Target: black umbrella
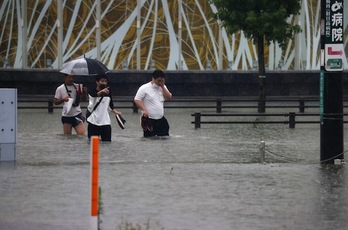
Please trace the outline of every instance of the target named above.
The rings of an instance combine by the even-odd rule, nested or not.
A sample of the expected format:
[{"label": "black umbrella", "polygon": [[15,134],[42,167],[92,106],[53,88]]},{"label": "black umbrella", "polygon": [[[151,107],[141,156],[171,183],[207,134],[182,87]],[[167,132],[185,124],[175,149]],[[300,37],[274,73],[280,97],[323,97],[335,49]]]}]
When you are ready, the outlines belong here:
[{"label": "black umbrella", "polygon": [[109,72],[109,69],[101,62],[95,59],[87,58],[83,57],[83,58],[76,59],[68,62],[63,65],[63,67],[60,72],[65,74],[74,75],[84,75],[88,76],[103,75]]}]

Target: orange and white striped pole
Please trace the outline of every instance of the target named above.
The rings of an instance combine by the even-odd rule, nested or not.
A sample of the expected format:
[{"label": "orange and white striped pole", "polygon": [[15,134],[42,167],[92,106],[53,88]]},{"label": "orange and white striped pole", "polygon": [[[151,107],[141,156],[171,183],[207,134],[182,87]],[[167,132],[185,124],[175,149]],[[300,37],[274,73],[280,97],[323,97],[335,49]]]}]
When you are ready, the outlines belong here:
[{"label": "orange and white striped pole", "polygon": [[99,137],[95,136],[94,135],[91,139],[91,164],[90,162],[91,168],[91,173],[90,171],[91,179],[91,212],[89,229],[92,230],[97,230],[98,228],[98,196],[99,198],[98,189],[98,179],[99,159]]}]

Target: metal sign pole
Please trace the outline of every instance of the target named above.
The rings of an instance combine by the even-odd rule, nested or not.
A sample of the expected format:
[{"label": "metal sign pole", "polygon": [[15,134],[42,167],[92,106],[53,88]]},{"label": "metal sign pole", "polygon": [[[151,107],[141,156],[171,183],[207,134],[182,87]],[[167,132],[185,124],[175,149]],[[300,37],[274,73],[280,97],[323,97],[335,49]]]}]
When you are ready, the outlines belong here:
[{"label": "metal sign pole", "polygon": [[342,98],[343,91],[342,87],[343,55],[344,51],[343,44],[343,0],[321,0],[321,59],[320,82],[320,159],[322,164],[334,164],[335,159],[343,159],[343,96]]}]

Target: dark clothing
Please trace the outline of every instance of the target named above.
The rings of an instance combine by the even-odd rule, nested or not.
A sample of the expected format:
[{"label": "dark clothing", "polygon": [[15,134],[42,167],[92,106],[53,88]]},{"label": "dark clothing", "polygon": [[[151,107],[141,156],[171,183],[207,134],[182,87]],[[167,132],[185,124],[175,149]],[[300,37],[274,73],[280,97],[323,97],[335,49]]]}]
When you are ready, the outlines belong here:
[{"label": "dark clothing", "polygon": [[63,116],[62,115],[61,120],[63,124],[67,123],[72,125],[72,127],[76,127],[78,125],[82,123],[84,123],[85,119],[83,115],[81,114],[83,113],[81,113],[77,115],[72,117],[67,117]]},{"label": "dark clothing", "polygon": [[153,119],[149,119],[152,121],[153,131],[144,131],[144,137],[164,136],[169,136],[169,125],[167,120],[165,117],[161,117],[163,118],[157,120]]},{"label": "dark clothing", "polygon": [[92,136],[101,136],[101,140],[104,141],[111,141],[111,125],[97,126],[90,123],[88,125],[88,136],[89,140]]}]

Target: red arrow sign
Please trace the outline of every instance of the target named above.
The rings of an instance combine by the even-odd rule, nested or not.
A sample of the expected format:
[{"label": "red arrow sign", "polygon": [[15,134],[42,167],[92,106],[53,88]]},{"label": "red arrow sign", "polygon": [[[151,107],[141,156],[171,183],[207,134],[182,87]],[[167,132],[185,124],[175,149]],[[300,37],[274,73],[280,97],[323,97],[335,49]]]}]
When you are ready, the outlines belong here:
[{"label": "red arrow sign", "polygon": [[332,47],[328,47],[328,54],[331,55],[338,55],[342,56],[343,52],[342,50],[338,50],[334,51],[333,52]]}]

